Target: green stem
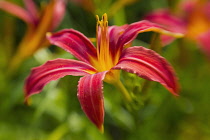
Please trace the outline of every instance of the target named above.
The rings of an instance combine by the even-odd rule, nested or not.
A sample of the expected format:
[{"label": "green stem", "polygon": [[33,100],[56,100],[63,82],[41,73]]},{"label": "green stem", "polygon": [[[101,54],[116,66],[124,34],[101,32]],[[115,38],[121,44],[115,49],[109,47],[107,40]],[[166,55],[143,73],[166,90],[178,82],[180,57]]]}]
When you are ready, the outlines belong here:
[{"label": "green stem", "polygon": [[63,136],[69,132],[69,128],[67,123],[64,123],[62,124],[55,129],[47,138],[47,140],[60,140]]},{"label": "green stem", "polygon": [[118,81],[114,83],[114,86],[123,94],[126,101],[131,102],[132,102],[132,99],[126,88],[124,86],[120,80],[118,80]]},{"label": "green stem", "polygon": [[125,24],[126,23],[126,19],[125,12],[124,8],[120,9],[119,11],[113,15],[114,20],[115,24],[116,25],[120,26]]},{"label": "green stem", "polygon": [[162,49],[161,41],[160,38],[160,34],[158,33],[154,33],[152,36],[151,42],[150,45],[150,49],[154,50],[155,51],[160,54]]},{"label": "green stem", "polygon": [[180,63],[177,65],[183,68],[187,66],[188,63],[189,65],[189,61],[190,62],[192,58],[190,57],[193,55],[190,55],[191,53],[190,54],[188,48],[186,48],[186,43],[183,39],[179,39],[178,42],[178,46],[177,44],[178,50],[178,57],[176,62]]},{"label": "green stem", "polygon": [[167,0],[168,5],[169,9],[172,13],[176,13],[178,11],[177,8],[179,4],[179,0]]}]

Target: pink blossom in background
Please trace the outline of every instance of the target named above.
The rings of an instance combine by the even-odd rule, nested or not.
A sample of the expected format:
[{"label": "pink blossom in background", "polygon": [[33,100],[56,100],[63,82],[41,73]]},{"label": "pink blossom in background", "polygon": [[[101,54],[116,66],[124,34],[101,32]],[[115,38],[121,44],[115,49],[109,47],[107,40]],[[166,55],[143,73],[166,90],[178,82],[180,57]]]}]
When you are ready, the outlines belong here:
[{"label": "pink blossom in background", "polygon": [[[208,50],[209,50],[209,45],[206,43],[210,38],[207,33],[210,32],[210,2],[208,1],[203,1],[195,0],[189,1],[191,0],[186,0],[181,2],[178,8],[177,6],[177,13],[172,13],[168,11],[170,10],[165,9],[157,10],[149,14],[144,18],[152,22],[160,24],[166,27],[171,31],[176,31],[185,34],[185,38],[189,40],[191,40],[197,42],[200,46],[203,51]],[[164,37],[163,42],[165,42],[165,44],[170,43],[173,39],[173,37],[165,36],[164,34],[163,39]],[[206,37],[202,37],[205,36],[206,34]]]}]

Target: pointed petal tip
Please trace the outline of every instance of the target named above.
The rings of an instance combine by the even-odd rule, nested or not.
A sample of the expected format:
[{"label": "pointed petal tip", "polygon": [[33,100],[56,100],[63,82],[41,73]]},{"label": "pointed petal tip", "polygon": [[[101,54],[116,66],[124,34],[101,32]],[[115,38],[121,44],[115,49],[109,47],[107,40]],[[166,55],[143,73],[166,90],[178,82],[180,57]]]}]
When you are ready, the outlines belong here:
[{"label": "pointed petal tip", "polygon": [[31,104],[31,99],[30,101],[29,97],[25,97],[24,100],[24,104],[28,106]]},{"label": "pointed petal tip", "polygon": [[176,97],[179,97],[180,95],[180,86],[178,82],[178,78],[176,76],[175,78],[175,84],[171,87],[167,86],[169,85],[162,84],[170,93]]},{"label": "pointed petal tip", "polygon": [[51,32],[47,32],[46,35],[47,38],[49,38],[53,35],[52,34]]},{"label": "pointed petal tip", "polygon": [[103,134],[104,134],[104,125],[102,123],[102,125],[98,127],[99,131]]},{"label": "pointed petal tip", "polygon": [[24,100],[24,104],[28,106],[29,106],[29,104],[28,100]]},{"label": "pointed petal tip", "polygon": [[179,97],[180,96],[178,91],[171,90],[173,91],[170,91],[174,96]]},{"label": "pointed petal tip", "polygon": [[177,87],[171,88],[173,87],[170,88],[166,86],[163,86],[167,89],[169,89],[167,90],[175,96],[175,97],[179,97],[180,96],[179,91],[180,93],[180,87],[177,83],[176,86]]},{"label": "pointed petal tip", "polygon": [[28,106],[31,105],[31,99],[29,98],[30,96],[31,95],[27,93],[29,93],[26,89],[26,88],[25,86],[24,93],[24,104]]},{"label": "pointed petal tip", "polygon": [[105,132],[104,131],[103,123],[104,121],[104,107],[103,90],[103,79],[104,79],[107,72],[106,70],[105,72],[101,72],[94,74],[81,77],[78,83],[78,91],[77,95],[82,109],[91,122],[96,126],[101,133]]}]

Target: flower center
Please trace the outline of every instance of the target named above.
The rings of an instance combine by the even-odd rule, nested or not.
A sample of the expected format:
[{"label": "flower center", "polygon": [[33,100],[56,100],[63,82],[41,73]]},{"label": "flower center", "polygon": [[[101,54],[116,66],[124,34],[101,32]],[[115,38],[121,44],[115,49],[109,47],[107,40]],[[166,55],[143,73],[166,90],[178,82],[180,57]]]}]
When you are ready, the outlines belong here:
[{"label": "flower center", "polygon": [[108,26],[108,18],[106,12],[102,17],[102,21],[101,19],[100,21],[98,16],[96,16],[97,21],[96,30],[96,34],[97,40],[96,42],[97,52],[98,66],[96,66],[98,71],[103,71],[110,70],[113,66],[114,65],[113,62],[109,48],[109,43]]}]

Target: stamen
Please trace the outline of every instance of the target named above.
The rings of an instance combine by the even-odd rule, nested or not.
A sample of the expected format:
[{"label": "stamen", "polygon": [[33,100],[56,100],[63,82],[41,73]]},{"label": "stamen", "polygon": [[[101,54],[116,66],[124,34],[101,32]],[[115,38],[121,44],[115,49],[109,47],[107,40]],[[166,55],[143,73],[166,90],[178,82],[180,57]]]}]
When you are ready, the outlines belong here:
[{"label": "stamen", "polygon": [[113,64],[109,48],[109,44],[108,27],[108,18],[106,13],[102,16],[102,20],[100,21],[98,16],[96,16],[97,23],[96,28],[97,42],[96,40],[97,48],[97,52],[98,60],[100,67],[97,69],[100,71],[109,70],[113,65]]}]

